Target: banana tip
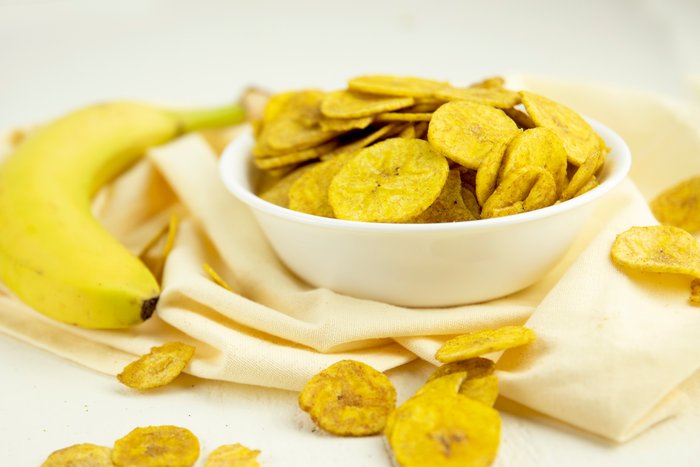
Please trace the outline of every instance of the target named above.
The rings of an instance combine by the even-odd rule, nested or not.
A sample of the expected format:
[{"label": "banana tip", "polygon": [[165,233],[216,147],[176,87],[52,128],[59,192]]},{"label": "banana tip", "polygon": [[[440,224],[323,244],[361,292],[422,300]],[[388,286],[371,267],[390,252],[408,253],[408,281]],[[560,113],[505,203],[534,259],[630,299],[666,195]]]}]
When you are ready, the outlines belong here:
[{"label": "banana tip", "polygon": [[156,297],[145,300],[142,304],[140,316],[144,322],[152,316],[154,312],[160,296],[156,296]]}]

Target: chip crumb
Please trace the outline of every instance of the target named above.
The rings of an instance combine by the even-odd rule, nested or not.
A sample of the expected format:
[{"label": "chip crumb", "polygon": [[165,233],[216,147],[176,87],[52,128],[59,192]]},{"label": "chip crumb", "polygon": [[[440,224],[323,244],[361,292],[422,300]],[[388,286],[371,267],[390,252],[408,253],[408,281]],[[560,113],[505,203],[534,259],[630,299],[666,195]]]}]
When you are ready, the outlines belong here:
[{"label": "chip crumb", "polygon": [[219,446],[210,453],[205,462],[204,467],[260,467],[257,458],[261,451],[250,449],[240,444],[236,443]]}]

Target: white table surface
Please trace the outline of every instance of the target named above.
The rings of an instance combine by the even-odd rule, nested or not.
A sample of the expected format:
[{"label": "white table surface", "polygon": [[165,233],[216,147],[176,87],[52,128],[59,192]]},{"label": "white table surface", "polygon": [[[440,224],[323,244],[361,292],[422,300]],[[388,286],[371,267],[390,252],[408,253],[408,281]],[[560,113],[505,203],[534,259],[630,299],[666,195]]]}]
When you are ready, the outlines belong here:
[{"label": "white table surface", "polygon": [[[558,78],[603,82],[640,88],[685,99],[685,77],[700,73],[700,3],[695,0],[623,1],[424,1],[185,1],[181,0],[139,1],[0,0],[0,128],[32,123],[98,100],[129,98],[186,105],[215,104],[234,99],[249,84],[278,89],[306,86],[336,87],[353,75],[371,72],[407,74],[466,82],[492,74],[526,72]],[[176,385],[145,395],[132,393],[107,376],[88,370],[0,333],[0,465],[37,466],[53,450],[82,441],[108,445],[138,425],[173,424],[189,427],[200,439],[204,454],[220,444],[238,442],[262,450],[261,463],[271,466],[388,466],[388,459],[381,438],[339,439],[314,432],[306,416],[296,406],[296,393],[201,380],[185,376]],[[512,415],[502,403],[504,423],[498,466],[700,466],[696,436],[700,433],[700,407],[693,406],[681,415],[655,427],[620,447],[521,410]],[[404,399],[430,368],[414,362],[415,378],[394,378]]]}]

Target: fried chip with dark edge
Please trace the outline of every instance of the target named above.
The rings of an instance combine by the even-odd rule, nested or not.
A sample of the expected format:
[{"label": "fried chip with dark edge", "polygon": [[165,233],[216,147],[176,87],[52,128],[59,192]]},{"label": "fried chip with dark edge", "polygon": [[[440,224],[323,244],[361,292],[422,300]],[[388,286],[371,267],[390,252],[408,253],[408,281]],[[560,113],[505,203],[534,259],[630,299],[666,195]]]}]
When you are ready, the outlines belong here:
[{"label": "fried chip with dark edge", "polygon": [[361,362],[350,360],[342,360],[321,371],[310,379],[301,391],[298,401],[301,409],[309,413],[315,424],[325,431],[340,436],[366,436],[380,433],[384,428],[389,414],[394,410],[396,402],[396,391],[386,375]]}]

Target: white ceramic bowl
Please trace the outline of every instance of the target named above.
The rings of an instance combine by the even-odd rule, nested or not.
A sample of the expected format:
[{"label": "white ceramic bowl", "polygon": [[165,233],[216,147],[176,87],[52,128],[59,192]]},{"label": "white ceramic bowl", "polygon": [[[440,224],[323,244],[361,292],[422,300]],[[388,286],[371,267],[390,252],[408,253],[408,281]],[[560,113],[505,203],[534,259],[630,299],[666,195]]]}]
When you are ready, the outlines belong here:
[{"label": "white ceramic bowl", "polygon": [[310,284],[331,289],[352,296],[412,307],[438,307],[481,302],[510,294],[531,285],[545,275],[566,252],[589,215],[594,203],[622,181],[629,171],[631,158],[628,147],[616,133],[599,123],[589,119],[590,124],[603,138],[611,150],[600,178],[600,185],[587,193],[562,203],[530,212],[498,218],[452,223],[430,224],[388,224],[345,221],[314,216],[286,209],[265,201],[254,194],[259,172],[252,160],[253,137],[249,128],[227,147],[220,161],[220,174],[226,186],[239,200],[248,205],[278,256],[289,268]]}]

